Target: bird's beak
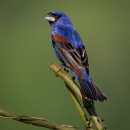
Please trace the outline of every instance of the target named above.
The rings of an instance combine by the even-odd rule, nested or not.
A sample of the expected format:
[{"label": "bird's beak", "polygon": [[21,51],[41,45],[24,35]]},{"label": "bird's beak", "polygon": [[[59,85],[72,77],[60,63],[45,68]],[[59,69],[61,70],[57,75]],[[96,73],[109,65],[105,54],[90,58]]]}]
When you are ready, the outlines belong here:
[{"label": "bird's beak", "polygon": [[55,19],[53,15],[49,14],[48,14],[44,16],[44,19],[48,21],[55,22]]}]

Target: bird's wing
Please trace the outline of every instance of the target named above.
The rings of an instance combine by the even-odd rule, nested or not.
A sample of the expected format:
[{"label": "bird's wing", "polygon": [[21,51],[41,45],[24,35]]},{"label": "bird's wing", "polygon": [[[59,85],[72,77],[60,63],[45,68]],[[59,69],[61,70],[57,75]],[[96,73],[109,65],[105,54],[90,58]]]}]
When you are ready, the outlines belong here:
[{"label": "bird's wing", "polygon": [[89,72],[88,67],[89,67],[88,63],[88,59],[87,54],[85,48],[85,47],[82,43],[79,48],[79,46],[77,46],[73,45],[75,44],[70,43],[70,41],[63,37],[55,33],[52,33],[52,41],[53,47],[54,47],[56,52],[60,57],[62,62],[69,67],[74,71],[75,71],[78,76],[82,78],[84,77],[84,75],[82,69],[85,68],[86,68],[87,73],[89,74]]}]

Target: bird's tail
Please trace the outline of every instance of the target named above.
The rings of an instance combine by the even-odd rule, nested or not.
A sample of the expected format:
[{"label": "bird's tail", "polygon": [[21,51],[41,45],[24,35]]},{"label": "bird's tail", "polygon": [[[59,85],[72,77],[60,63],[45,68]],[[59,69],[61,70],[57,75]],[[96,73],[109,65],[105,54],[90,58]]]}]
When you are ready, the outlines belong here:
[{"label": "bird's tail", "polygon": [[98,100],[102,102],[107,100],[106,96],[102,93],[93,81],[89,82],[83,79],[79,79],[81,78],[78,79],[81,87],[81,93],[83,97],[88,99],[97,101]]}]

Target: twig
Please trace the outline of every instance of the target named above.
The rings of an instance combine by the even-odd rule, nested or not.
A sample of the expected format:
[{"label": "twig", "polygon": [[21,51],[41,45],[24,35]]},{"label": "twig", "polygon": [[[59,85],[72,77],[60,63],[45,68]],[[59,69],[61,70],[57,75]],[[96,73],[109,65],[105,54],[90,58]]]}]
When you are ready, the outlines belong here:
[{"label": "twig", "polygon": [[103,124],[101,120],[97,114],[95,109],[94,106],[89,102],[91,101],[85,100],[83,99],[81,95],[80,91],[78,87],[73,81],[71,77],[66,73],[68,72],[65,72],[62,68],[61,70],[61,65],[59,65],[55,63],[54,63],[49,66],[51,70],[53,70],[56,75],[57,76],[58,76],[64,80],[64,81],[68,86],[76,95],[80,101],[84,104],[84,106],[88,112],[90,116],[90,117],[94,124],[97,130],[105,130],[106,128]]}]

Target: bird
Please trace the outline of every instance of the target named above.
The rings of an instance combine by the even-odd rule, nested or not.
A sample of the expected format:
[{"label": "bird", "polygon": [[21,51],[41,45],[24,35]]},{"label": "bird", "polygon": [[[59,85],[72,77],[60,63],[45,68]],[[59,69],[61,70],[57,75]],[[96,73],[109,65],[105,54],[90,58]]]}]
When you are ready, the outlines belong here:
[{"label": "bird", "polygon": [[44,16],[44,19],[48,21],[51,27],[51,36],[52,46],[57,57],[59,59],[63,66],[67,67],[71,69],[72,75],[78,79],[80,85],[80,89],[82,97],[91,101],[98,101],[98,100],[102,102],[107,100],[107,98],[99,89],[92,79],[89,73],[89,69],[88,56],[86,51],[85,46],[79,34],[75,29],[70,19],[65,13],[58,11],[51,11]]}]

